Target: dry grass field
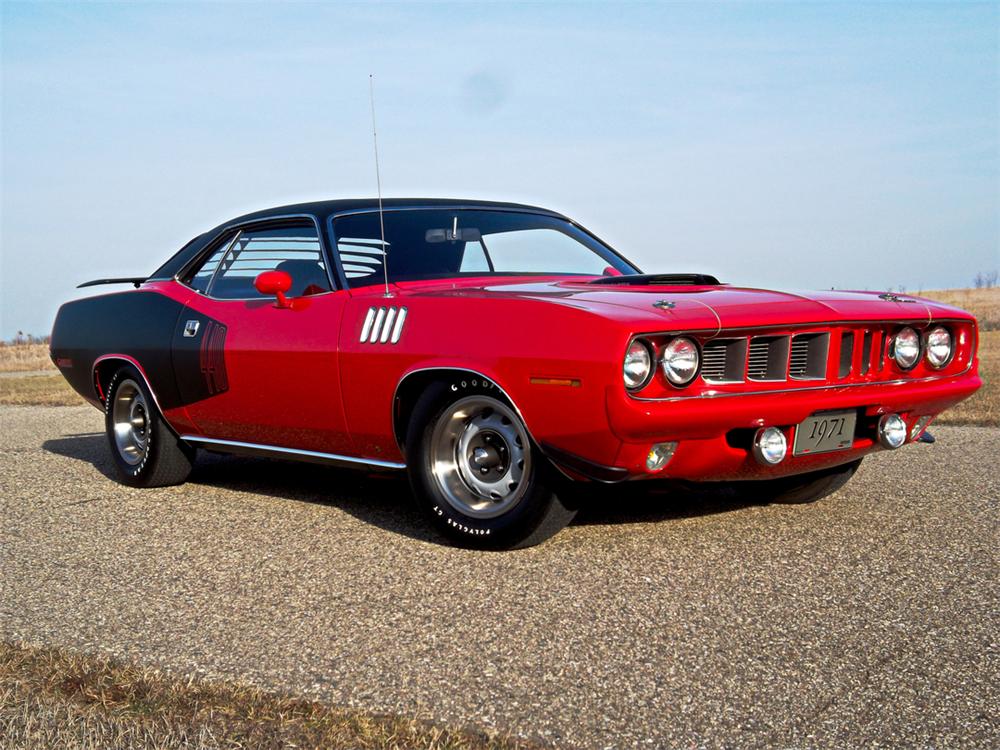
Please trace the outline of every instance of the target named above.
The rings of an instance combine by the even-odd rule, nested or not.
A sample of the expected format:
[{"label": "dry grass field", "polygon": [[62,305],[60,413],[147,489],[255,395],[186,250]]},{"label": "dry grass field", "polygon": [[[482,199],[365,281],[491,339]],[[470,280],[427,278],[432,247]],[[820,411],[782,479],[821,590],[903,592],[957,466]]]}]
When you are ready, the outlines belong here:
[{"label": "dry grass field", "polygon": [[[981,333],[980,352],[980,370],[985,386],[970,399],[944,414],[936,421],[941,424],[993,426],[1000,426],[1000,288],[988,289],[964,289],[921,292],[921,296],[959,307],[974,313],[979,320]],[[0,404],[23,405],[77,405],[83,403],[82,399],[68,387],[51,362],[46,344],[1,344],[0,349]],[[14,374],[31,372],[31,376],[18,377]],[[53,375],[43,375],[43,371],[51,371]]]},{"label": "dry grass field", "polygon": [[0,373],[9,372],[23,372],[49,370],[56,373],[56,369],[50,358],[48,345],[43,343],[36,343],[16,344],[5,342],[0,342]]},{"label": "dry grass field", "polygon": [[332,750],[425,748],[429,750],[529,750],[538,746],[500,735],[490,736],[480,732],[442,728],[411,719],[375,715],[359,710],[335,708],[321,703],[275,695],[247,685],[179,679],[157,671],[97,656],[87,656],[61,650],[0,642],[0,736],[4,747],[85,749],[226,747],[231,748],[328,748]]},{"label": "dry grass field", "polygon": [[1000,426],[1000,288],[986,289],[964,289],[921,292],[921,296],[964,309],[973,313],[979,321],[981,339],[979,348],[980,374],[984,382],[983,387],[970,398],[945,413],[934,422],[938,424],[993,426]]},{"label": "dry grass field", "polygon": [[1000,287],[988,289],[963,289],[932,291],[922,291],[920,296],[954,306],[973,313],[977,318],[981,331],[1000,331]]}]

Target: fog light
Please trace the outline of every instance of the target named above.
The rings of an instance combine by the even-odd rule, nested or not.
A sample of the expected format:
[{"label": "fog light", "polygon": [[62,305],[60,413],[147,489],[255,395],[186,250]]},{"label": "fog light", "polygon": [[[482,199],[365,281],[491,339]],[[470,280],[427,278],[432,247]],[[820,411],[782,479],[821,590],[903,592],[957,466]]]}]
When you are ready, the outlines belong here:
[{"label": "fog light", "polygon": [[905,421],[897,414],[888,414],[881,417],[878,423],[878,437],[881,444],[886,448],[893,449],[900,447],[906,441],[907,435],[907,427]]},{"label": "fog light", "polygon": [[910,440],[912,441],[917,439],[921,435],[928,425],[931,419],[931,416],[923,416],[916,420],[910,432]]},{"label": "fog light", "polygon": [[655,444],[651,447],[647,455],[646,464],[647,470],[653,472],[661,470],[670,460],[674,454],[677,446],[677,442],[666,442]]},{"label": "fog light", "polygon": [[755,435],[753,446],[753,453],[758,462],[764,465],[776,465],[784,459],[787,451],[787,441],[783,432],[775,427],[760,428]]}]

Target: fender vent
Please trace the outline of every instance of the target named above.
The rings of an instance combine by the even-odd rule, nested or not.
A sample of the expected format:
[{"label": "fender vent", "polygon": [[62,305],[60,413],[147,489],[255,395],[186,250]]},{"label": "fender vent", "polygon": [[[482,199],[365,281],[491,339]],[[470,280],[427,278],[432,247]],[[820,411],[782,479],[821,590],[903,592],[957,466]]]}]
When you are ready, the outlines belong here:
[{"label": "fender vent", "polygon": [[227,330],[226,326],[211,320],[208,320],[204,331],[200,349],[200,368],[210,396],[219,394],[228,390],[228,379],[226,370],[224,349]]},{"label": "fender vent", "polygon": [[366,315],[359,338],[360,343],[387,343],[396,344],[400,339],[407,316],[407,308],[385,307],[376,308],[370,307]]}]

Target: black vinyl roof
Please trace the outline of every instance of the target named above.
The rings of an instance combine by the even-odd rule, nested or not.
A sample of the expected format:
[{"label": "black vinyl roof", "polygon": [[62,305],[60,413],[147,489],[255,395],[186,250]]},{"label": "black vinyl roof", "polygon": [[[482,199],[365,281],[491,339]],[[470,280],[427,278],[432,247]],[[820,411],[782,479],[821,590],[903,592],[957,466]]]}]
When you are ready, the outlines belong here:
[{"label": "black vinyl roof", "polygon": [[[349,211],[378,209],[379,203],[378,198],[363,198],[361,199],[342,199],[292,204],[265,209],[241,216],[226,223],[230,224],[291,214],[312,214],[322,219],[332,214]],[[551,210],[524,204],[479,200],[436,198],[382,198],[382,205],[384,209],[428,207],[441,208],[460,206],[474,208],[524,210],[558,216],[562,216]]]},{"label": "black vinyl roof", "polygon": [[[151,275],[148,280],[172,278],[214,238],[228,226],[290,215],[314,215],[321,226],[330,215],[344,212],[379,209],[378,198],[361,198],[318,201],[278,206],[249,213],[232,219],[194,238]],[[426,207],[431,208],[459,207],[527,211],[563,218],[567,218],[557,212],[534,206],[515,203],[478,200],[435,198],[382,198],[382,205],[385,210]]]}]

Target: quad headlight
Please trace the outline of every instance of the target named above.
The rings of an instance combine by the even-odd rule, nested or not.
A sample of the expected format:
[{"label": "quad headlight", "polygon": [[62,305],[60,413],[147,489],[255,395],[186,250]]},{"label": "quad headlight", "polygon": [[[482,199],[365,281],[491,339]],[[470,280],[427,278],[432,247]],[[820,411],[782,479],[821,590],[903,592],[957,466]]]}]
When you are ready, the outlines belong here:
[{"label": "quad headlight", "polygon": [[631,343],[626,353],[623,364],[623,377],[626,388],[630,390],[638,390],[647,384],[652,373],[652,354],[649,345],[642,341],[636,340]]},{"label": "quad headlight", "polygon": [[938,326],[931,329],[926,335],[926,357],[929,364],[936,369],[944,367],[951,359],[953,351],[953,341],[951,333],[944,327]]},{"label": "quad headlight", "polygon": [[920,337],[912,327],[905,327],[896,333],[892,341],[891,355],[899,367],[904,370],[912,369],[917,363],[920,357]]},{"label": "quad headlight", "polygon": [[684,337],[673,338],[665,347],[661,359],[661,365],[665,376],[675,386],[684,386],[691,382],[698,372],[700,361],[700,356],[697,344],[691,339]]}]

